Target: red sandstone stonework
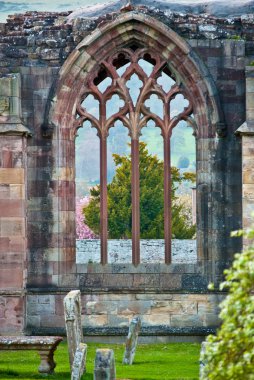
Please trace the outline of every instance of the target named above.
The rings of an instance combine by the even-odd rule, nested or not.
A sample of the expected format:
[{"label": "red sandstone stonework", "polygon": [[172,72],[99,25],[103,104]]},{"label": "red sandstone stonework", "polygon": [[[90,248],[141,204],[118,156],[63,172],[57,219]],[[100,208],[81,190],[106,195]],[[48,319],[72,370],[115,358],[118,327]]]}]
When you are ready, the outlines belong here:
[{"label": "red sandstone stonework", "polygon": [[[241,250],[241,242],[230,239],[230,231],[240,228],[242,221],[241,143],[234,133],[245,120],[245,65],[254,60],[253,17],[224,19],[213,16],[157,12],[148,7],[137,7],[134,12],[115,12],[90,19],[67,17],[70,13],[33,13],[11,16],[5,25],[0,25],[0,282],[1,289],[0,310],[1,332],[14,333],[21,331],[51,331],[56,327],[63,333],[64,321],[61,300],[70,289],[81,289],[83,296],[83,321],[89,333],[126,333],[126,327],[136,311],[143,311],[143,333],[164,334],[189,333],[205,334],[218,325],[217,310],[218,294],[206,294],[208,282],[213,281],[217,284],[222,278],[223,269],[229,265],[235,252]],[[179,84],[191,103],[195,120],[197,155],[197,232],[198,264],[164,265],[75,265],[75,150],[76,114],[81,99],[92,75],[99,72],[102,64],[133,44],[153,52],[159,60],[165,61],[179,79]],[[230,39],[234,35],[244,36],[244,40]],[[246,171],[244,179],[248,182],[252,175]],[[250,202],[245,186],[245,198]]]}]

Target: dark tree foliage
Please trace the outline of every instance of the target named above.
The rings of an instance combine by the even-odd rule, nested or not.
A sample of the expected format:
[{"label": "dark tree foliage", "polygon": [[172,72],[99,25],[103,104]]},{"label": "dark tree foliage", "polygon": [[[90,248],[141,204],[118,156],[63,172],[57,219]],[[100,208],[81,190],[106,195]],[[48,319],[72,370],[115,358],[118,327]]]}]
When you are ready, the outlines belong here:
[{"label": "dark tree foliage", "polygon": [[[147,238],[160,239],[164,238],[164,217],[163,164],[156,155],[149,155],[146,143],[140,142],[140,212],[141,238]],[[116,172],[110,184],[108,184],[108,233],[110,239],[131,238],[132,217],[131,210],[131,157],[129,156],[114,154],[114,161],[116,165]],[[179,202],[176,193],[176,189],[183,180],[195,182],[195,174],[191,173],[185,173],[181,175],[179,169],[171,167],[172,185],[172,233],[174,238],[183,239],[192,238],[195,232],[195,226],[190,226],[183,214],[184,205]],[[88,206],[83,209],[86,223],[96,234],[99,234],[100,206],[100,186],[90,189],[91,200]]]}]

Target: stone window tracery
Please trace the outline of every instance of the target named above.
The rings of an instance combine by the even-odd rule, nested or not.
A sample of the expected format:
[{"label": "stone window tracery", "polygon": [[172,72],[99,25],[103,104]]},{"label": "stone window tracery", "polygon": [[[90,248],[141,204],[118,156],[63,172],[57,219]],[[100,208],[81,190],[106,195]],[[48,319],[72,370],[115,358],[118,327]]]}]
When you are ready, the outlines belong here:
[{"label": "stone window tracery", "polygon": [[[189,121],[193,111],[192,104],[179,80],[170,70],[166,62],[160,56],[149,49],[133,47],[124,49],[105,60],[89,75],[89,79],[83,85],[81,100],[77,107],[77,116],[75,124],[76,129],[81,127],[86,120],[90,121],[91,125],[96,128],[100,141],[100,210],[101,264],[107,264],[107,233],[108,229],[107,198],[107,139],[109,130],[119,119],[127,129],[128,128],[131,141],[131,156],[132,160],[131,175],[132,222],[132,263],[137,266],[140,262],[140,210],[139,201],[140,197],[139,190],[139,139],[143,129],[151,119],[159,129],[160,128],[164,146],[164,227],[165,249],[165,263],[171,263],[171,175],[170,148],[170,140],[173,128],[182,120]],[[182,108],[178,114],[172,113],[172,104],[181,98]],[[96,103],[96,107],[89,106],[92,100]]]}]

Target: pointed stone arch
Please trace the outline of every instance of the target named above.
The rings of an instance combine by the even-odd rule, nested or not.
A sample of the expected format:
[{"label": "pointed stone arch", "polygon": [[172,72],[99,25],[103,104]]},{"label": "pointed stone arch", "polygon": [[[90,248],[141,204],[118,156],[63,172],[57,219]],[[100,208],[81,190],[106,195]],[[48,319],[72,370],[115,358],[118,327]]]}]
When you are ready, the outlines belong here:
[{"label": "pointed stone arch", "polygon": [[198,136],[202,138],[215,136],[216,131],[219,135],[224,134],[224,120],[215,84],[205,65],[186,42],[171,29],[160,22],[146,15],[134,12],[129,12],[118,17],[113,21],[99,27],[83,40],[74,50],[66,60],[59,73],[59,80],[50,102],[49,110],[46,116],[46,125],[52,124],[59,128],[67,127],[71,129],[82,85],[93,68],[120,48],[135,42],[156,51],[163,58],[167,61],[170,67],[193,101],[194,111]]},{"label": "pointed stone arch", "polygon": [[208,245],[208,231],[207,222],[211,213],[208,207],[207,197],[203,196],[203,188],[209,196],[211,181],[208,168],[206,174],[202,168],[202,175],[199,175],[199,169],[207,164],[207,148],[209,139],[225,134],[224,120],[216,87],[206,67],[188,44],[171,29],[160,22],[148,16],[134,12],[129,12],[121,15],[111,22],[101,25],[81,42],[69,56],[60,70],[57,82],[52,89],[52,95],[49,100],[48,107],[43,128],[45,135],[52,135],[55,152],[55,162],[59,192],[59,211],[64,205],[64,214],[58,213],[58,224],[62,226],[61,233],[66,236],[62,238],[62,249],[59,255],[59,284],[63,283],[61,279],[72,271],[75,263],[75,232],[73,227],[75,215],[75,206],[74,202],[75,194],[75,125],[77,105],[82,94],[82,87],[88,78],[90,73],[104,60],[122,48],[131,44],[137,44],[156,51],[168,64],[180,84],[182,84],[188,96],[192,100],[196,126],[198,174],[197,183],[197,206],[199,217],[197,222],[198,258],[203,262],[213,260],[207,249]]}]

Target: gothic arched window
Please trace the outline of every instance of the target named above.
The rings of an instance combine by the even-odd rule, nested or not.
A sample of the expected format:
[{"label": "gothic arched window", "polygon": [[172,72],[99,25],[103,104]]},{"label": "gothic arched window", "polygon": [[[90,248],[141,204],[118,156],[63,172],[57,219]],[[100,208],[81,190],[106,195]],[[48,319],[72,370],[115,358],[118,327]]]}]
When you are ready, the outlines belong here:
[{"label": "gothic arched window", "polygon": [[[170,141],[173,129],[182,120],[191,122],[192,104],[178,78],[176,73],[172,72],[168,64],[150,49],[140,48],[134,45],[123,49],[95,67],[83,87],[81,100],[77,107],[76,128],[80,127],[87,120],[96,128],[100,141],[100,226],[101,248],[101,264],[107,264],[107,235],[108,227],[107,194],[107,141],[109,130],[119,120],[128,129],[131,140],[131,188],[132,210],[132,263],[137,266],[140,262],[140,201],[139,178],[139,138],[142,133],[142,129],[152,120],[155,126],[160,128],[163,139],[164,153],[164,228],[165,250],[165,263],[171,263],[171,240],[172,236],[171,227],[171,166]],[[174,108],[172,103],[181,97],[182,109],[176,114],[172,112]],[[97,105],[93,113],[87,105],[92,98]]]}]

